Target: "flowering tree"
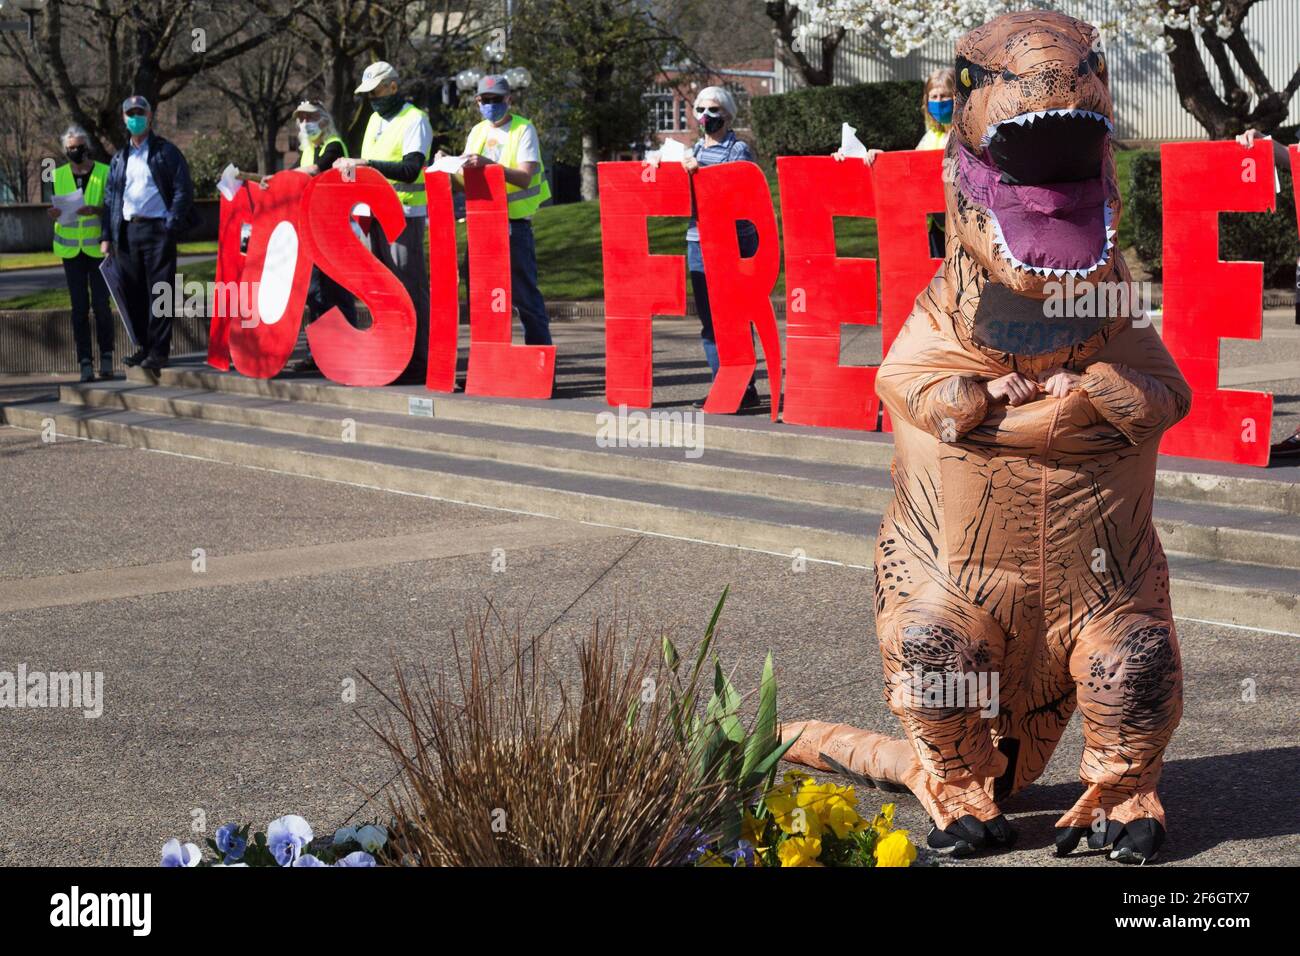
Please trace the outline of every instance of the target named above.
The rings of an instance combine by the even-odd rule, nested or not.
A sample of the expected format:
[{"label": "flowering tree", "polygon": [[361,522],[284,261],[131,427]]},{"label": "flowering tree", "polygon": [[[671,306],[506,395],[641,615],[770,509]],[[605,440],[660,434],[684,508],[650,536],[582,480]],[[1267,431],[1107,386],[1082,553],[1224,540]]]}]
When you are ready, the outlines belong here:
[{"label": "flowering tree", "polygon": [[[1263,2],[1283,3],[1288,0],[1112,0],[1113,16],[1097,24],[1105,34],[1131,37],[1146,48],[1167,55],[1182,105],[1214,138],[1227,138],[1251,126],[1270,133],[1285,121],[1290,103],[1300,87],[1300,64],[1282,87],[1275,87],[1263,70],[1245,34],[1243,24],[1252,8]],[[831,83],[834,56],[846,30],[871,35],[896,56],[903,56],[935,37],[953,38],[1004,12],[1029,6],[1050,7],[1087,18],[1086,4],[1076,0],[890,0],[765,0],[765,11],[773,21],[779,56],[811,86]],[[1197,44],[1208,53],[1224,92],[1218,93]],[[815,44],[819,55],[810,59],[809,52]],[[795,13],[807,16],[800,22]]]}]

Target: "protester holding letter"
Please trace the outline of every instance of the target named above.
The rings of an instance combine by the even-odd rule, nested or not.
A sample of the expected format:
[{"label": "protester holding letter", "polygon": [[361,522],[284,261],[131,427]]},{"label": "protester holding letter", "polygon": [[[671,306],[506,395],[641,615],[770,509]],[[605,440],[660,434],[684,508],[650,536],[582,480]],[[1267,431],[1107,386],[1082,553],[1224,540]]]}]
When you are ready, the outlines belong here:
[{"label": "protester holding letter", "polygon": [[194,190],[187,162],[178,148],[152,130],[152,107],[142,95],[129,96],[122,104],[123,119],[129,133],[129,142],[115,154],[109,166],[104,205],[107,211],[100,251],[115,257],[127,305],[129,322],[140,348],[124,362],[155,370],[165,367],[169,360],[173,321],[170,308],[151,309],[152,289],[164,283],[169,302],[177,275],[177,237],[194,223]]},{"label": "protester holding letter", "polygon": [[82,383],[95,380],[89,317],[93,307],[100,362],[100,378],[112,378],[115,333],[108,289],[99,268],[104,254],[100,247],[104,194],[109,166],[90,157],[85,129],[71,124],[61,138],[68,162],[55,168],[53,187],[55,197],[81,197],[72,225],[62,223],[63,211],[57,201],[48,212],[54,223],[53,251],[61,259],[70,296],[73,332]]},{"label": "protester holding letter", "polygon": [[[926,79],[923,89],[922,108],[925,133],[915,148],[919,150],[943,150],[946,146],[952,123],[956,81],[955,69],[948,67],[934,70]],[[932,258],[942,258],[945,254],[945,236],[943,220],[931,214],[928,219],[930,254]],[[868,149],[865,160],[869,165],[884,151],[878,149]],[[832,154],[835,159],[842,161],[846,158],[839,150]]]},{"label": "protester holding letter", "polygon": [[[701,90],[695,99],[694,114],[701,131],[701,138],[694,144],[691,155],[681,162],[690,175],[700,168],[728,162],[757,162],[749,145],[738,138],[732,128],[737,114],[737,105],[731,93],[721,86],[710,86]],[[720,363],[714,332],[693,194],[692,199],[692,216],[686,234],[688,267],[694,300],[702,325],[702,345],[712,377],[716,377]],[[742,220],[736,224],[740,255],[747,259],[755,254],[758,247],[758,233],[753,223]],[[740,403],[740,409],[750,409],[760,405],[760,399],[755,383],[752,378]],[[705,399],[699,399],[694,407],[702,407]]]},{"label": "protester holding letter", "polygon": [[427,203],[423,176],[432,145],[432,128],[426,113],[407,101],[399,92],[399,73],[390,63],[379,61],[368,66],[355,93],[368,96],[372,112],[365,130],[360,158],[339,157],[333,165],[345,171],[363,165],[371,166],[389,181],[403,204],[406,220],[404,230],[397,236],[387,238],[378,222],[370,224],[371,250],[400,280],[411,298],[417,316],[415,346],[412,359],[401,381],[423,381],[428,349],[428,282],[424,243],[427,229]]},{"label": "protester holding letter", "polygon": [[511,111],[511,86],[503,75],[484,76],[478,83],[476,101],[483,119],[470,132],[465,145],[465,168],[477,168],[496,163],[503,167],[508,204],[512,302],[519,312],[525,335],[525,345],[550,345],[549,315],[538,284],[535,248],[531,217],[551,194],[542,163],[538,133],[531,121]]},{"label": "protester holding letter", "polygon": [[[336,161],[348,157],[346,144],[338,133],[330,113],[319,103],[304,101],[296,108],[294,116],[298,130],[299,162],[296,172],[314,176],[332,169]],[[352,327],[358,326],[354,296],[314,265],[307,296],[307,324],[312,322],[336,306]],[[294,371],[316,371],[317,367],[313,357],[309,356],[293,365]],[[268,186],[272,177],[267,177],[261,182],[264,188]]]}]

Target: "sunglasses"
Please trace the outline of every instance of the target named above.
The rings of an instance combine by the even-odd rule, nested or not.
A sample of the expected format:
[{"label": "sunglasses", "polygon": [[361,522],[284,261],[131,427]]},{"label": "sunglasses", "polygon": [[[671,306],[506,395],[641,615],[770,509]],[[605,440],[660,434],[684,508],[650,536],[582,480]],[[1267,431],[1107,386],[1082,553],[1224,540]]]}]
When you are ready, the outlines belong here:
[{"label": "sunglasses", "polygon": [[499,95],[480,95],[478,98],[479,102],[485,104],[490,104],[499,103],[504,101],[504,97]]},{"label": "sunglasses", "polygon": [[703,115],[707,115],[712,118],[719,117],[723,115],[722,109],[715,107],[705,108],[707,107],[695,106],[694,111],[695,115],[699,116]]}]

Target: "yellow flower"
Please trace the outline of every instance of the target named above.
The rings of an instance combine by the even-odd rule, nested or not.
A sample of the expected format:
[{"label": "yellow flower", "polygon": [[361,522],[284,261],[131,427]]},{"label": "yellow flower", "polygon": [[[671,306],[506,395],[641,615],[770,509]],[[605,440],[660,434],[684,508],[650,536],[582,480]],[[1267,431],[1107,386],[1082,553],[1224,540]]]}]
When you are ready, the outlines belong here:
[{"label": "yellow flower", "polygon": [[763,837],[765,829],[765,821],[759,819],[747,809],[742,816],[742,825],[741,838],[758,847],[763,843]]},{"label": "yellow flower", "polygon": [[823,865],[817,859],[821,850],[821,841],[819,837],[805,836],[795,836],[784,840],[778,849],[778,857],[782,866],[788,867],[811,866],[819,867]]},{"label": "yellow flower", "polygon": [[791,769],[786,772],[783,777],[787,784],[795,784],[801,781],[814,781],[814,778],[808,773],[795,769]]},{"label": "yellow flower", "polygon": [[875,847],[876,866],[881,867],[909,867],[917,855],[917,851],[908,838],[908,830],[893,830],[881,838]]},{"label": "yellow flower", "polygon": [[806,783],[796,791],[792,785],[784,785],[773,789],[765,798],[765,802],[781,830],[787,834],[800,834],[820,838],[823,828],[822,823],[815,810],[810,805],[812,798],[807,792],[811,785]]},{"label": "yellow flower", "polygon": [[700,867],[717,867],[730,868],[732,864],[715,851],[708,849],[695,864]]},{"label": "yellow flower", "polygon": [[872,826],[880,837],[885,836],[892,829],[896,805],[891,803],[883,805],[879,814],[873,819]]}]

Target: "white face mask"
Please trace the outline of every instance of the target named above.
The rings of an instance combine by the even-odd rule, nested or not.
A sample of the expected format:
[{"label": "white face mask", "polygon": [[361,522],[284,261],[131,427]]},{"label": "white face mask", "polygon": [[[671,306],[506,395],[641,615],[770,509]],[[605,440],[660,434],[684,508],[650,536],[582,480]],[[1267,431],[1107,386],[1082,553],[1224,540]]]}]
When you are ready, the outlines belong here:
[{"label": "white face mask", "polygon": [[299,125],[301,130],[309,139],[314,140],[321,134],[321,128],[319,124],[315,122],[300,122]]}]

